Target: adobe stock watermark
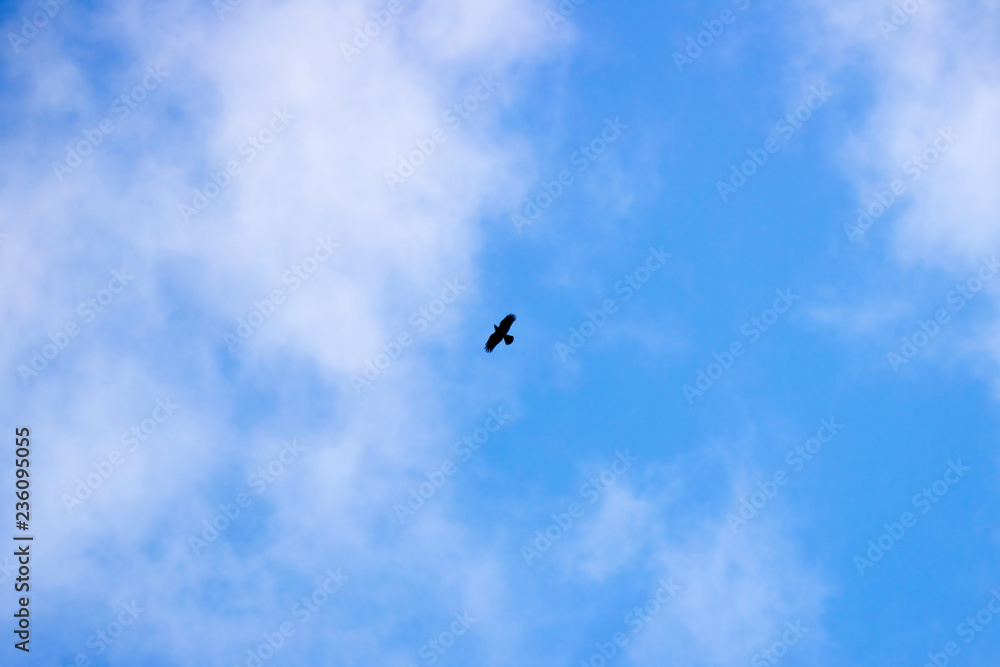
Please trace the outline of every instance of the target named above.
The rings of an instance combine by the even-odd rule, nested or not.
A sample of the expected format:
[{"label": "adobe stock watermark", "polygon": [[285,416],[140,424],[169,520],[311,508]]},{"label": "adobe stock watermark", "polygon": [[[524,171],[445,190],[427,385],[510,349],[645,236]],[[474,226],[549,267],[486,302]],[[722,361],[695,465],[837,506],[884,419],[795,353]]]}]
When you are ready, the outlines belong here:
[{"label": "adobe stock watermark", "polygon": [[[756,174],[767,163],[771,156],[781,150],[783,144],[773,137],[768,137],[761,148],[749,148],[746,152],[749,158],[737,166],[731,164],[731,173],[727,180],[717,180],[716,187],[722,201],[726,202]],[[825,82],[811,87],[805,102],[779,120],[775,125],[775,131],[785,143],[798,133],[812,117],[813,113],[823,107],[834,93]]]},{"label": "adobe stock watermark", "polygon": [[[636,606],[624,615],[623,622],[632,632],[633,637],[642,631],[676,596],[682,588],[672,578],[659,578],[657,590],[642,604]],[[605,667],[628,643],[630,639],[629,635],[623,631],[618,631],[611,636],[609,641],[595,643],[595,650],[587,659],[580,659],[579,667]]]},{"label": "adobe stock watermark", "polygon": [[992,280],[1000,270],[995,254],[990,258],[984,258],[976,274],[959,284],[947,294],[945,303],[935,311],[932,319],[918,321],[918,329],[908,336],[903,336],[901,345],[898,351],[890,351],[887,355],[887,359],[894,373],[899,373],[899,368],[914,359],[921,349],[925,348],[944,326],[950,323],[952,314],[961,310],[984,289],[986,283]]},{"label": "adobe stock watermark", "polygon": [[[575,182],[573,172],[564,168],[552,181],[543,181],[537,194],[526,198],[521,213],[513,213],[510,218],[516,230],[520,235],[522,227],[531,225],[538,220],[542,212],[551,207],[553,203],[563,195],[566,189]],[[616,117],[614,121],[606,118],[604,129],[595,137],[572,153],[568,162],[576,168],[577,173],[583,173],[607,151],[611,144],[618,140],[628,125],[623,123]]]},{"label": "adobe stock watermark", "polygon": [[[995,588],[990,591],[991,596],[982,608],[974,615],[968,616],[956,626],[955,633],[964,640],[965,645],[971,644],[991,623],[995,616],[1000,615],[1000,592]],[[923,667],[945,667],[950,664],[951,659],[960,655],[961,649],[957,641],[947,641],[943,647],[943,651],[927,653],[928,660]]]},{"label": "adobe stock watermark", "polygon": [[[76,478],[77,485],[72,493],[62,493],[61,500],[69,514],[86,500],[111,477],[116,469],[124,464],[127,457],[123,450],[113,449],[104,460],[92,461],[93,472],[89,472],[82,478]],[[156,405],[151,412],[149,417],[143,419],[121,435],[120,442],[128,453],[134,452],[159,430],[160,426],[166,423],[181,406],[167,399],[156,399]]]},{"label": "adobe stock watermark", "polygon": [[[391,192],[395,191],[397,186],[403,183],[410,177],[435,153],[438,145],[443,144],[449,139],[446,129],[439,127],[431,131],[427,137],[414,142],[416,149],[410,152],[407,156],[399,155],[396,171],[384,171],[384,177]],[[479,77],[471,93],[445,111],[442,118],[452,129],[457,129],[479,109],[483,103],[491,98],[501,83],[494,80],[492,75]]]},{"label": "adobe stock watermark", "polygon": [[751,661],[751,667],[765,667],[775,664],[788,653],[789,648],[797,644],[805,634],[809,632],[808,628],[803,627],[800,620],[796,620],[794,624],[787,621],[785,625],[786,629],[779,640],[775,641],[771,646],[755,654]]},{"label": "adobe stock watermark", "polygon": [[[547,551],[569,530],[576,520],[583,516],[585,508],[580,502],[571,502],[564,512],[550,515],[554,522],[542,530],[535,530],[535,539],[521,547],[520,551],[529,568],[537,558]],[[581,486],[579,495],[588,501],[588,505],[592,505],[615,484],[618,478],[626,473],[639,458],[630,455],[628,448],[623,451],[615,451],[616,456],[610,466]]]},{"label": "adobe stock watermark", "polygon": [[693,405],[695,397],[700,397],[714,386],[733,365],[737,359],[746,353],[748,346],[755,343],[801,298],[793,293],[790,287],[784,290],[778,290],[770,308],[764,309],[759,316],[752,317],[740,327],[740,333],[748,339],[746,345],[739,339],[735,340],[721,353],[713,353],[714,360],[703,369],[698,368],[694,385],[686,384],[681,387],[689,405]]},{"label": "adobe stock watermark", "polygon": [[[25,387],[31,378],[35,378],[58,356],[67,348],[72,339],[79,335],[82,330],[76,319],[70,319],[53,333],[46,334],[50,342],[41,345],[41,352],[36,348],[32,349],[32,355],[28,364],[19,364],[16,369]],[[106,287],[98,291],[95,295],[80,302],[75,311],[85,324],[92,323],[135,278],[125,267],[119,271],[115,270],[111,271],[112,278],[108,282]]]},{"label": "adobe stock watermark", "polygon": [[340,590],[350,577],[341,572],[341,568],[337,568],[335,572],[328,568],[325,573],[326,577],[309,595],[303,597],[292,605],[289,618],[279,623],[275,631],[262,633],[264,641],[255,647],[247,649],[246,654],[247,658],[243,664],[247,667],[261,667],[277,653],[296,632],[292,618],[298,621],[299,626],[304,625]]},{"label": "adobe stock watermark", "polygon": [[0,583],[2,583],[12,576],[18,573],[18,567],[16,563],[12,562],[10,556],[5,556],[3,561],[0,565]]},{"label": "adobe stock watermark", "polygon": [[42,11],[34,12],[30,19],[26,16],[22,16],[22,24],[19,33],[8,32],[8,40],[15,54],[19,53],[21,48],[37,35],[42,28],[46,27],[49,23],[59,12],[62,6],[68,4],[69,0],[38,0],[37,4]]},{"label": "adobe stock watermark", "polygon": [[[850,243],[853,244],[866,233],[868,229],[908,192],[908,185],[900,177],[892,181],[886,190],[876,190],[871,194],[874,201],[857,209],[857,218],[855,223],[844,224],[844,230]],[[914,155],[901,166],[901,170],[908,176],[911,184],[915,183],[952,148],[961,136],[949,125],[948,127],[939,129],[934,140],[921,151]]]},{"label": "adobe stock watermark", "polygon": [[[196,557],[205,552],[214,541],[244,514],[254,501],[250,495],[241,491],[236,494],[233,502],[219,504],[220,512],[202,522],[201,537],[189,534],[188,543]],[[305,451],[305,447],[299,444],[294,439],[290,442],[284,441],[281,448],[276,456],[248,476],[247,484],[257,496],[262,494],[293,464],[298,460]]]},{"label": "adobe stock watermark", "polygon": [[[574,354],[608,322],[608,318],[618,312],[618,306],[614,299],[606,299],[598,310],[585,312],[587,319],[580,323],[579,327],[572,327],[566,343],[555,343],[555,350],[561,361],[565,364],[569,355]],[[644,262],[627,274],[614,285],[614,293],[623,295],[622,301],[626,302],[650,280],[653,274],[661,269],[672,255],[663,251],[663,245],[658,250],[650,245],[648,255]]]},{"label": "adobe stock watermark", "polygon": [[[433,665],[478,621],[466,609],[459,613],[453,613],[453,620],[446,629],[420,646],[418,650],[418,655],[426,665]],[[407,667],[418,667],[414,662]]]},{"label": "adobe stock watermark", "polygon": [[927,0],[905,0],[892,6],[893,10],[888,21],[881,18],[878,20],[877,25],[884,39],[888,39],[891,34],[898,32],[900,28],[907,24],[911,17],[915,15],[926,4]]},{"label": "adobe stock watermark", "polygon": [[[409,331],[403,331],[387,344],[380,345],[381,350],[371,359],[365,361],[362,376],[353,373],[349,378],[357,395],[377,381],[382,375],[414,340]],[[423,333],[448,307],[470,286],[458,277],[453,280],[444,280],[445,286],[438,298],[431,300],[427,306],[419,308],[410,315],[409,322],[414,329],[412,334]]]},{"label": "adobe stock watermark", "polygon": [[235,352],[237,347],[244,343],[272,317],[287,301],[287,297],[293,294],[313,276],[325,262],[331,258],[335,250],[340,247],[338,243],[332,242],[331,236],[317,238],[316,245],[309,255],[295,263],[281,275],[282,284],[288,287],[288,295],[282,288],[275,288],[262,300],[254,301],[253,309],[244,317],[239,317],[235,329],[235,335],[227,332],[222,335],[230,352]]},{"label": "adobe stock watermark", "polygon": [[505,412],[504,406],[499,406],[496,411],[488,409],[488,417],[484,420],[483,425],[453,444],[452,452],[458,459],[458,464],[451,458],[447,458],[433,471],[423,473],[427,481],[408,488],[409,494],[404,504],[398,502],[394,504],[393,511],[401,526],[431,499],[460,468],[460,464],[467,462],[489,441],[492,435],[500,430],[513,416]]},{"label": "adobe stock watermark", "polygon": [[[757,481],[758,490],[750,494],[749,499],[741,497],[737,513],[729,512],[726,517],[727,522],[733,534],[737,534],[740,528],[745,527],[777,494],[790,480],[790,474],[780,467],[764,482]],[[821,452],[824,445],[830,442],[844,426],[832,416],[829,420],[821,418],[820,426],[815,435],[787,452],[784,460],[794,474],[801,471],[805,465]]]},{"label": "adobe stock watermark", "polygon": [[351,43],[341,41],[340,48],[345,60],[349,63],[371,44],[372,40],[379,36],[384,28],[388,27],[392,22],[394,17],[402,12],[403,6],[400,0],[389,0],[384,9],[378,10],[372,14],[372,19],[363,25],[354,29],[354,38]]},{"label": "adobe stock watermark", "polygon": [[[868,548],[864,555],[855,555],[853,561],[860,576],[864,576],[865,570],[871,568],[904,537],[908,529],[912,529],[917,524],[917,516],[910,512],[902,512],[898,522],[892,524],[884,523],[885,532],[873,540],[868,540]],[[965,474],[971,470],[958,459],[954,462],[949,460],[943,476],[926,487],[912,497],[911,502],[915,509],[919,509],[921,514],[926,514],[948,493],[951,488],[964,478]]]},{"label": "adobe stock watermark", "polygon": [[[683,53],[676,50],[672,56],[679,73],[683,73],[685,65],[693,64],[705,51],[710,48],[725,31],[727,26],[733,24],[739,15],[730,9],[724,9],[719,12],[718,18],[708,20],[703,22],[705,29],[697,33],[694,37],[688,35],[686,47]],[[732,0],[733,4],[741,11],[745,11],[750,5],[750,0]]]},{"label": "adobe stock watermark", "polygon": [[59,182],[63,181],[64,177],[82,164],[85,158],[93,153],[97,146],[118,127],[117,123],[124,121],[147,97],[148,93],[158,88],[169,72],[162,71],[161,65],[145,67],[146,74],[139,83],[115,99],[108,112],[115,115],[116,120],[109,115],[99,121],[96,126],[82,131],[83,138],[74,145],[67,143],[64,162],[52,161],[52,169]]},{"label": "adobe stock watermark", "polygon": [[[124,602],[120,604],[121,610],[117,613],[116,618],[104,626],[97,629],[86,639],[86,646],[93,651],[94,656],[101,656],[123,635],[125,630],[132,625],[145,610],[136,603],[135,599],[128,603]],[[92,663],[88,653],[81,652],[76,655],[73,662],[66,667],[91,667]]]},{"label": "adobe stock watermark", "polygon": [[555,30],[562,24],[568,22],[568,18],[576,11],[578,7],[584,4],[587,0],[561,0],[555,12],[549,9],[545,10],[544,15],[549,24],[551,29]]},{"label": "adobe stock watermark", "polygon": [[185,223],[190,223],[191,218],[199,216],[208,206],[210,202],[218,198],[231,184],[236,177],[242,173],[242,169],[261,153],[288,127],[295,116],[287,111],[287,106],[280,110],[274,107],[272,116],[266,124],[255,133],[249,135],[237,147],[238,154],[244,157],[242,164],[237,160],[229,160],[224,169],[217,172],[210,172],[210,179],[200,188],[194,188],[190,205],[183,203],[178,204],[180,216]]},{"label": "adobe stock watermark", "polygon": [[243,5],[244,0],[213,0],[212,5],[221,23],[224,20],[227,14],[234,12],[237,8]]}]

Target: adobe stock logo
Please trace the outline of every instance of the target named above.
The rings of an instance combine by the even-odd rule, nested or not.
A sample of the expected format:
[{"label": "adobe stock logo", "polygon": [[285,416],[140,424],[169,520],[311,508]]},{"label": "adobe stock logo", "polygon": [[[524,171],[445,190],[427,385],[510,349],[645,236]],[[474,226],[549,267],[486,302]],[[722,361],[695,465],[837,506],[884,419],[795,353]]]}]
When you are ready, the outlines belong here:
[{"label": "adobe stock logo", "polygon": [[812,461],[822,450],[825,445],[833,440],[845,426],[832,417],[828,420],[822,419],[814,437],[809,438],[786,453],[784,460],[792,470],[792,475],[780,468],[762,482],[758,481],[756,485],[757,489],[749,494],[749,498],[741,496],[738,510],[727,514],[726,520],[734,535],[757,516],[790,480],[793,474],[803,470],[807,462]]},{"label": "adobe stock logo", "polygon": [[[326,577],[308,596],[304,596],[291,607],[291,614],[298,622],[301,627],[317,614],[333,597],[351,577],[342,573],[339,567],[334,571],[328,568],[325,572]],[[276,626],[274,632],[265,632],[260,635],[264,641],[246,650],[246,659],[242,664],[248,667],[261,667],[278,653],[295,634],[297,629],[287,616],[284,621]],[[287,664],[282,661],[276,664]]]},{"label": "adobe stock logo", "polygon": [[[202,520],[201,537],[189,534],[188,543],[196,557],[206,551],[213,542],[242,516],[246,514],[245,510],[252,505],[254,499],[242,491],[237,493],[232,503],[222,503],[218,505],[220,511],[209,519]],[[294,439],[290,442],[283,440],[281,450],[264,466],[259,467],[255,473],[250,474],[247,480],[247,485],[254,489],[257,495],[263,494],[266,489],[294,463],[298,460],[305,451],[305,447]]]},{"label": "adobe stock logo", "polygon": [[[884,191],[877,189],[872,192],[872,201],[866,206],[858,207],[856,222],[844,224],[844,230],[850,243],[854,244],[885,214],[901,199],[908,193],[908,185],[900,178],[895,178]],[[905,162],[900,168],[909,178],[910,185],[918,182],[954,145],[962,137],[950,126],[938,130],[932,142]]]},{"label": "adobe stock logo", "polygon": [[[59,182],[63,182],[64,177],[83,164],[85,158],[95,152],[97,146],[117,128],[116,122],[109,115],[98,121],[94,127],[82,130],[83,139],[74,144],[67,144],[64,162],[52,161],[52,169]],[[145,75],[139,83],[115,99],[108,111],[116,115],[119,124],[123,121],[147,98],[148,94],[158,88],[164,79],[169,76],[169,72],[163,71],[160,65],[146,67]]]},{"label": "adobe stock logo", "polygon": [[558,28],[560,24],[568,22],[568,17],[575,13],[577,7],[585,3],[587,0],[562,0],[558,6],[558,12],[554,12],[550,10],[546,10],[544,14],[550,26],[550,28],[554,30]]},{"label": "adobe stock logo", "polygon": [[[16,367],[24,386],[27,386],[30,379],[35,378],[58,356],[67,348],[73,338],[80,334],[81,328],[75,319],[70,319],[54,333],[48,333],[49,342],[42,345],[40,353],[37,348],[33,349],[29,365],[21,364]],[[135,278],[123,267],[120,272],[115,270],[111,271],[112,278],[108,282],[106,287],[98,291],[96,295],[80,302],[76,311],[86,324],[93,322],[114,300]]]},{"label": "adobe stock logo", "polygon": [[34,12],[29,22],[28,17],[22,16],[22,26],[19,35],[8,31],[8,39],[15,54],[20,53],[20,47],[27,44],[38,32],[42,28],[48,25],[49,21],[59,13],[61,6],[67,4],[69,0],[40,0],[37,4],[43,11]]},{"label": "adobe stock logo", "polygon": [[[865,570],[871,568],[879,561],[904,537],[908,530],[916,526],[918,517],[910,512],[902,512],[897,523],[882,523],[885,532],[867,543],[868,548],[864,555],[855,555],[853,561],[860,576],[864,576]],[[914,507],[920,510],[921,514],[926,514],[950,491],[951,487],[958,484],[971,469],[959,459],[955,461],[949,460],[942,476],[913,496],[911,502]]]},{"label": "adobe stock logo", "polygon": [[237,8],[243,4],[244,0],[213,0],[213,6],[220,21],[225,19],[226,14],[234,12],[236,8]]},{"label": "adobe stock logo", "polygon": [[773,643],[770,647],[759,652],[751,659],[751,667],[766,667],[770,665],[774,665],[783,657],[787,654],[790,647],[796,645],[805,634],[809,632],[808,628],[803,627],[800,620],[796,620],[794,624],[790,622],[785,622],[786,629],[782,635],[781,639]]},{"label": "adobe stock logo", "polygon": [[[521,234],[522,227],[531,225],[539,219],[542,213],[553,205],[575,181],[573,174],[570,170],[564,169],[551,181],[543,181],[536,195],[527,197],[520,213],[514,212],[510,217],[516,231]],[[605,118],[605,126],[598,135],[585,144],[580,145],[569,157],[569,163],[577,168],[577,173],[583,173],[602,156],[629,126],[616,117],[614,121],[609,118]]]},{"label": "adobe stock logo", "polygon": [[[109,452],[107,457],[99,461],[92,461],[91,466],[95,472],[89,472],[82,478],[76,477],[77,485],[71,494],[65,493],[60,497],[67,511],[71,513],[75,507],[80,506],[86,500],[111,477],[116,469],[124,464],[128,457],[122,450],[115,449]],[[141,420],[138,425],[132,425],[131,430],[121,433],[120,444],[128,446],[126,453],[134,452],[159,430],[160,426],[166,423],[181,406],[168,399],[156,399],[156,407],[151,411],[150,416]]]},{"label": "adobe stock logo", "polygon": [[778,290],[770,308],[766,308],[757,316],[751,318],[741,326],[740,333],[748,338],[747,346],[739,340],[734,340],[720,353],[713,353],[714,361],[709,363],[705,368],[697,370],[694,386],[686,384],[681,387],[689,405],[693,405],[695,398],[703,395],[733,367],[737,359],[743,356],[749,348],[749,344],[755,343],[801,298],[789,288]]},{"label": "adobe stock logo", "polygon": [[[441,632],[434,638],[430,639],[419,648],[418,654],[427,665],[434,665],[459,639],[479,620],[474,617],[466,609],[460,614],[456,612],[453,616],[454,620],[447,629]],[[412,662],[408,667],[418,667]]]},{"label": "adobe stock logo", "polygon": [[492,434],[497,432],[512,418],[511,414],[505,412],[503,406],[499,406],[496,411],[490,408],[487,412],[489,416],[484,420],[483,425],[453,444],[452,451],[459,459],[458,464],[451,458],[447,458],[433,471],[423,473],[426,480],[415,487],[408,487],[409,494],[404,504],[398,502],[394,504],[393,510],[400,524],[404,524],[408,518],[425,506],[447,482],[454,475],[460,470],[461,464],[470,460],[490,439]]},{"label": "adobe stock logo", "polygon": [[893,5],[893,11],[888,22],[880,18],[877,25],[884,39],[888,39],[890,35],[896,32],[909,21],[910,17],[917,13],[928,0],[904,0],[902,3]]},{"label": "adobe stock logo", "polygon": [[918,321],[919,328],[910,335],[901,337],[902,343],[897,354],[895,350],[887,352],[887,359],[894,372],[898,374],[900,367],[908,363],[915,358],[921,349],[925,348],[951,319],[951,311],[956,313],[966,306],[1000,271],[1000,264],[994,255],[990,258],[984,258],[977,272],[958,285],[946,295],[946,303],[936,310],[932,319]]},{"label": "adobe stock logo", "polygon": [[[672,577],[668,578],[664,577],[657,581],[658,586],[654,593],[641,605],[637,605],[630,611],[624,615],[623,623],[631,629],[633,635],[637,635],[672,601],[681,590],[681,586],[676,583]],[[605,667],[629,642],[630,638],[624,631],[618,631],[611,636],[609,641],[595,643],[595,650],[588,658],[579,660],[579,667]]]},{"label": "adobe stock logo", "polygon": [[[991,596],[984,606],[974,615],[969,615],[955,627],[955,633],[961,637],[967,645],[972,643],[978,634],[984,632],[993,620],[1000,615],[1000,592],[995,588],[990,591]],[[950,658],[956,657],[961,653],[961,649],[956,641],[947,641],[940,652],[927,652],[928,661],[922,667],[945,667],[951,663]]]},{"label": "adobe stock logo", "polygon": [[[584,311],[587,318],[576,327],[572,327],[566,343],[555,343],[555,351],[562,362],[566,363],[568,357],[582,348],[588,340],[596,335],[598,331],[606,325],[610,316],[617,313],[619,307],[614,299],[606,299],[596,311]],[[651,280],[653,274],[663,268],[673,255],[664,251],[662,244],[658,249],[652,246],[648,247],[648,254],[645,260],[614,284],[614,293],[623,295],[623,302],[630,300],[643,286]]]},{"label": "adobe stock logo", "polygon": [[287,107],[280,109],[275,106],[271,117],[264,126],[259,128],[255,133],[249,134],[237,147],[238,153],[246,158],[242,165],[236,160],[229,160],[224,169],[217,172],[210,172],[210,180],[205,181],[202,187],[192,189],[191,204],[179,203],[178,208],[181,217],[185,223],[190,223],[192,217],[197,217],[208,207],[210,203],[221,195],[242,172],[242,168],[251,162],[271,144],[289,126],[295,115],[288,112]]},{"label": "adobe stock logo", "polygon": [[[726,202],[767,164],[771,155],[778,153],[782,148],[782,143],[772,136],[766,139],[760,148],[748,148],[745,152],[748,158],[738,165],[732,164],[729,178],[725,180],[717,180],[716,187],[722,202]],[[803,103],[775,123],[774,131],[781,136],[782,141],[787,142],[800,132],[816,111],[822,108],[834,94],[825,81],[811,87]]]},{"label": "adobe stock logo", "polygon": [[[126,629],[132,625],[145,610],[133,599],[130,603],[120,602],[121,611],[117,613],[117,620],[113,620],[91,633],[86,640],[86,646],[93,651],[94,656],[100,656],[112,647],[117,639],[122,636]],[[74,667],[91,667],[92,663],[85,652],[76,653],[72,665]]]},{"label": "adobe stock logo", "polygon": [[[525,558],[526,564],[530,567],[533,561],[551,548],[575,523],[574,519],[580,519],[584,514],[585,507],[581,503],[573,502],[566,507],[566,512],[558,514],[554,513],[550,515],[553,521],[543,530],[536,530],[534,540],[521,546],[521,555]],[[616,456],[612,463],[596,477],[590,479],[581,486],[579,493],[583,498],[587,498],[590,505],[595,503],[616,483],[618,478],[626,473],[638,459],[630,454],[627,448],[623,452],[615,451]]]},{"label": "adobe stock logo", "polygon": [[[395,192],[397,186],[403,183],[417,172],[437,150],[437,146],[446,143],[448,139],[447,131],[438,126],[430,132],[428,138],[418,139],[412,143],[417,147],[405,156],[399,154],[396,171],[389,170],[384,172],[383,176],[390,191]],[[470,93],[443,113],[442,118],[452,129],[457,129],[492,97],[501,83],[495,80],[492,74],[478,77]]]},{"label": "adobe stock logo", "polygon": [[[738,14],[729,9],[723,9],[719,14],[718,18],[702,22],[705,29],[701,31],[694,37],[688,36],[684,53],[677,51],[673,53],[673,59],[680,73],[684,72],[684,66],[692,64],[724,33],[727,26],[735,22]],[[737,5],[741,11],[745,11],[750,5],[750,0],[732,0],[733,4]]]},{"label": "adobe stock logo", "polygon": [[354,57],[359,56],[364,49],[371,44],[372,40],[380,35],[383,28],[387,27],[392,23],[393,17],[402,12],[403,7],[400,0],[389,0],[385,9],[376,11],[372,16],[374,20],[367,21],[363,27],[355,27],[353,45],[341,41],[340,48],[346,62],[350,63]]},{"label": "adobe stock logo", "polygon": [[271,318],[287,300],[289,295],[295,292],[318,271],[323,264],[332,257],[339,244],[331,241],[331,236],[317,237],[317,243],[310,254],[295,263],[282,274],[282,284],[290,286],[289,294],[278,288],[272,290],[269,296],[265,296],[263,300],[255,300],[252,310],[244,317],[238,317],[234,335],[227,332],[222,335],[230,352],[235,352],[238,347],[245,342]]},{"label": "adobe stock logo", "polygon": [[[394,339],[380,346],[382,351],[375,354],[373,358],[365,361],[362,375],[352,374],[349,378],[357,396],[377,381],[396,359],[400,357],[404,349],[408,347],[415,341],[408,331],[401,331]],[[432,321],[444,313],[448,305],[454,302],[470,285],[459,278],[452,280],[444,280],[444,287],[439,297],[434,299],[425,307],[421,307],[410,315],[409,322],[415,329],[414,334],[424,332]]]}]

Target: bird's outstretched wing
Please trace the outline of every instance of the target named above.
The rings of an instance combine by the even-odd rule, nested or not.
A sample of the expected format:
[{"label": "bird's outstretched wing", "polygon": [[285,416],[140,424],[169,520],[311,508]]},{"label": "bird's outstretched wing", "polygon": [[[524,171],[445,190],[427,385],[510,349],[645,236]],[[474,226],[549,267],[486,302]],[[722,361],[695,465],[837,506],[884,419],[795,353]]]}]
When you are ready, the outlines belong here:
[{"label": "bird's outstretched wing", "polygon": [[501,322],[499,326],[499,331],[502,335],[506,335],[508,333],[511,326],[516,319],[515,314],[508,314]]},{"label": "bird's outstretched wing", "polygon": [[489,338],[485,346],[485,351],[488,353],[492,352],[493,350],[503,339],[504,335],[498,328]]}]

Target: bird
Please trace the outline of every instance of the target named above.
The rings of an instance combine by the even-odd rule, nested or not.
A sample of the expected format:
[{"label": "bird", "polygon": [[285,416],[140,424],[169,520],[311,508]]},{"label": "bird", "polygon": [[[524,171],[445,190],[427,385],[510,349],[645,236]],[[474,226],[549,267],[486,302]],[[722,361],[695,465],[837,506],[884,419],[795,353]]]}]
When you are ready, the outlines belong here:
[{"label": "bird", "polygon": [[515,314],[508,314],[501,322],[499,326],[494,325],[494,332],[489,338],[485,346],[486,353],[491,353],[499,344],[502,339],[506,345],[510,345],[513,341],[514,337],[508,334],[510,327],[516,319]]}]

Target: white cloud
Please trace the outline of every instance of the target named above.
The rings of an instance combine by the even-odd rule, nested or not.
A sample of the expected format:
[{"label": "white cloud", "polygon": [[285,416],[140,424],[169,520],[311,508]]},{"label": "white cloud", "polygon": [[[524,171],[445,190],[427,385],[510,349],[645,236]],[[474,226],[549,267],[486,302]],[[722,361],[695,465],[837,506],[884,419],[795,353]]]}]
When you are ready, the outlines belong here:
[{"label": "white cloud", "polygon": [[995,248],[1000,238],[1000,194],[991,186],[1000,174],[1000,167],[993,158],[1000,143],[1000,132],[993,121],[1000,110],[1000,76],[996,72],[999,14],[997,2],[974,0],[956,3],[910,3],[920,8],[893,32],[878,27],[892,24],[893,7],[906,3],[829,2],[818,0],[810,4],[820,37],[808,47],[819,66],[831,69],[855,67],[869,83],[873,102],[864,122],[845,146],[845,169],[858,186],[859,203],[870,201],[873,188],[886,188],[893,179],[900,178],[903,165],[933,142],[940,128],[953,127],[961,139],[909,189],[911,201],[896,223],[895,248],[900,257],[909,261],[923,261],[956,269],[975,262],[987,248]]},{"label": "white cloud", "polygon": [[[821,621],[832,591],[827,574],[803,554],[796,536],[796,517],[779,494],[735,533],[725,516],[756,488],[752,483],[766,477],[751,461],[751,450],[759,448],[753,425],[738,441],[713,443],[680,457],[669,466],[651,465],[630,474],[629,483],[611,487],[591,520],[585,520],[571,556],[583,576],[609,586],[622,586],[620,575],[628,571],[630,584],[645,577],[649,583],[647,592],[622,607],[621,630],[629,640],[626,650],[633,664],[659,664],[666,660],[686,664],[741,665],[782,637],[787,622],[801,621],[808,633],[796,650],[800,656],[823,654],[827,635]],[[662,581],[673,582],[679,589],[669,602],[651,603]],[[646,616],[626,615],[635,606],[647,605]]]},{"label": "white cloud", "polygon": [[581,536],[576,548],[577,567],[587,576],[600,582],[633,561],[647,539],[654,515],[654,506],[648,501],[635,497],[629,488],[616,486],[609,489],[594,517],[581,528]]},{"label": "white cloud", "polygon": [[[1000,54],[1000,4],[994,0],[964,0],[960,2],[835,2],[816,0],[804,6],[796,34],[805,58],[801,67],[854,82],[851,92],[863,111],[856,127],[845,136],[839,157],[846,177],[855,186],[858,207],[869,207],[898,180],[906,190],[865,233],[863,242],[843,249],[845,253],[875,253],[875,248],[888,247],[895,269],[917,270],[930,277],[942,272],[947,276],[938,289],[923,281],[906,280],[924,290],[945,293],[952,287],[951,278],[964,279],[1000,246],[1000,193],[994,185],[1000,178],[1000,166],[994,158],[1000,149],[1000,131],[995,120],[1000,114],[1000,77],[995,66]],[[882,320],[887,324],[908,308],[902,301],[918,301],[917,295],[892,296],[881,318],[866,305],[849,318],[847,328],[867,333]],[[950,344],[952,349],[977,348],[985,355],[996,348],[991,336],[965,314],[965,324],[957,333],[971,340]],[[937,154],[944,144],[939,138],[950,132],[959,135],[950,148]],[[854,224],[857,213],[842,223]],[[921,316],[920,306],[909,306]],[[878,269],[880,281],[885,269]]]},{"label": "white cloud", "polygon": [[[461,277],[474,286],[424,336],[444,340],[474,302],[482,213],[508,211],[526,186],[519,175],[532,158],[523,141],[502,131],[497,118],[518,92],[518,72],[562,48],[537,1],[406,4],[389,28],[349,64],[339,46],[374,8],[363,2],[244,3],[220,22],[209,4],[171,5],[142,11],[126,3],[95,17],[87,36],[113,40],[130,64],[101,63],[94,78],[74,67],[74,46],[53,30],[11,65],[26,76],[22,93],[25,130],[5,145],[3,212],[12,221],[0,268],[3,278],[21,288],[2,299],[7,385],[20,418],[43,426],[37,463],[52,471],[38,531],[47,535],[38,559],[55,573],[53,599],[89,598],[95,623],[124,596],[146,606],[145,648],[178,658],[208,650],[205,660],[236,661],[328,567],[342,566],[356,581],[357,594],[390,605],[407,597],[402,581],[447,579],[422,606],[459,609],[467,605],[499,618],[511,611],[486,604],[503,579],[481,547],[456,541],[463,527],[441,520],[438,543],[413,540],[403,553],[383,543],[392,505],[414,474],[451,444],[452,421],[426,392],[427,368],[417,344],[359,399],[347,379],[387,341],[410,326],[405,315],[440,294],[444,280]],[[68,515],[59,499],[163,395],[185,406],[149,446],[134,453],[81,508]],[[25,388],[15,372],[47,338],[124,261],[136,275],[135,283]],[[186,538],[246,486],[247,475],[293,437],[308,449],[247,511],[201,557],[193,557]],[[170,74],[61,184],[50,166],[107,113],[112,100],[155,62]],[[353,617],[332,611],[303,635],[340,632],[345,654],[378,665],[381,629],[365,612]],[[233,356],[221,337],[275,288],[284,288],[289,301]],[[447,141],[394,193],[383,174],[439,126],[447,130]],[[501,90],[458,130],[447,127],[442,113],[465,97],[481,73],[502,81]],[[300,290],[290,293],[281,276],[327,235],[341,247]],[[233,159],[242,170],[205,210],[185,225],[177,208]],[[239,153],[240,142],[267,126],[275,107],[295,117],[252,161]],[[319,414],[286,403],[315,393],[330,403]],[[416,647],[385,647],[386,655],[414,657]],[[285,657],[308,654],[311,640],[303,638]]]},{"label": "white cloud", "polygon": [[[765,516],[756,518],[735,536],[722,516],[706,518],[698,528],[684,536],[679,536],[677,526],[672,523],[661,527],[658,533],[674,535],[659,549],[657,570],[676,579],[682,590],[637,636],[630,653],[638,664],[653,664],[666,658],[687,664],[746,665],[755,654],[781,638],[786,623],[800,620],[810,632],[800,648],[802,656],[822,650],[826,634],[820,621],[831,590],[823,575],[802,556],[789,528]],[[770,514],[778,509],[769,507]]]}]

